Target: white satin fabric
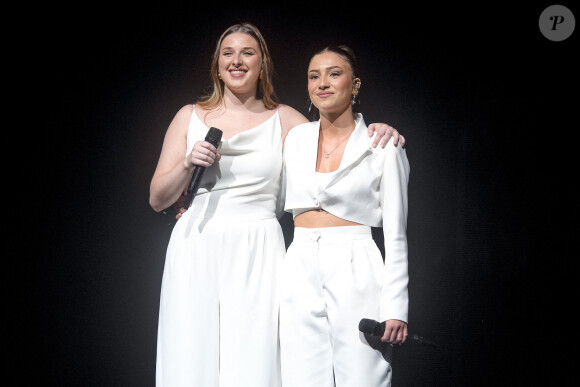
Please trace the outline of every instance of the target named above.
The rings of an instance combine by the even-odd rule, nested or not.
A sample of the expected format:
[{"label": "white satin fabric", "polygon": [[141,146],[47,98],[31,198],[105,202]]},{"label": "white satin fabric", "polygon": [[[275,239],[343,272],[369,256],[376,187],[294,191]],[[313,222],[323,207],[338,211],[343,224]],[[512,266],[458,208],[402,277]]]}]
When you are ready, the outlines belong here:
[{"label": "white satin fabric", "polygon": [[[278,272],[285,250],[283,234],[275,213],[281,179],[282,163],[281,126],[277,111],[270,119],[258,126],[222,141],[218,148],[222,158],[205,172],[197,194],[187,212],[177,221],[169,241],[162,282],[158,334],[156,386],[161,387],[280,387],[278,324]],[[188,153],[195,141],[204,139],[208,129],[193,112],[188,135]]]}]

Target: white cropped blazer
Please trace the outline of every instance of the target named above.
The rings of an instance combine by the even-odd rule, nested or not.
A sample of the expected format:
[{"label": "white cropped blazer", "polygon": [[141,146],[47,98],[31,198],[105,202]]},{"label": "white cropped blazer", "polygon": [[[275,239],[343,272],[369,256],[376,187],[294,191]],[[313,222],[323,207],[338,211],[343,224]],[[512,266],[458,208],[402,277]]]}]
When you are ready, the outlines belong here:
[{"label": "white cropped blazer", "polygon": [[396,319],[407,322],[408,316],[408,249],[406,232],[408,204],[407,191],[410,168],[405,149],[399,144],[395,148],[392,138],[385,148],[371,146],[373,139],[368,136],[366,125],[360,113],[356,121],[356,126],[347,143],[339,168],[323,186],[316,185],[316,164],[320,121],[305,123],[293,128],[286,137],[284,145],[285,211],[295,214],[312,209],[322,209],[340,218],[365,225],[383,228],[385,254],[382,292],[380,299],[380,313],[381,321]]}]

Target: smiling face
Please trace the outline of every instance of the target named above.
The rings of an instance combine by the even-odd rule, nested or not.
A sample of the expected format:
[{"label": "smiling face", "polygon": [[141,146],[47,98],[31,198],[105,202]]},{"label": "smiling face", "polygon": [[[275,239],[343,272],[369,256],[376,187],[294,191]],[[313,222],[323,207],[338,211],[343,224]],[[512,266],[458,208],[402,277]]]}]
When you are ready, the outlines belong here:
[{"label": "smiling face", "polygon": [[308,90],[311,101],[319,110],[321,114],[335,113],[340,114],[347,110],[352,110],[351,104],[353,93],[353,75],[352,70],[348,62],[338,54],[328,51],[316,55],[311,59],[308,70]]},{"label": "smiling face", "polygon": [[218,70],[222,80],[227,88],[235,93],[246,93],[251,92],[255,94],[260,73],[262,66],[262,57],[258,43],[254,38],[247,34],[238,32],[226,36],[221,43],[219,51]]}]

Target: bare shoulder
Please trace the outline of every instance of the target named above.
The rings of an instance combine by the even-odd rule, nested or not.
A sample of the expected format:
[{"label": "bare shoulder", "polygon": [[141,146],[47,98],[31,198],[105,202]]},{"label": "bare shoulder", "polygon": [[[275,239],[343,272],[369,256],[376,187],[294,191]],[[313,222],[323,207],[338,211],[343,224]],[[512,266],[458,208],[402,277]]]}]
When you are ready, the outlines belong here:
[{"label": "bare shoulder", "polygon": [[282,133],[284,139],[288,132],[294,127],[301,124],[309,122],[309,120],[301,113],[295,109],[287,105],[281,104],[278,107],[282,129]]},{"label": "bare shoulder", "polygon": [[190,118],[192,113],[194,113],[195,109],[195,105],[193,104],[187,104],[180,108],[176,115],[176,117],[180,116],[180,119],[183,115],[184,117],[189,119]]},{"label": "bare shoulder", "polygon": [[170,130],[182,132],[188,128],[191,118],[192,114],[195,114],[194,104],[188,104],[180,108],[175,115],[170,125],[168,130]]},{"label": "bare shoulder", "polygon": [[283,104],[279,104],[278,107],[280,114],[281,119],[290,122],[296,121],[298,125],[299,124],[309,121],[304,115],[297,110],[288,105]]}]

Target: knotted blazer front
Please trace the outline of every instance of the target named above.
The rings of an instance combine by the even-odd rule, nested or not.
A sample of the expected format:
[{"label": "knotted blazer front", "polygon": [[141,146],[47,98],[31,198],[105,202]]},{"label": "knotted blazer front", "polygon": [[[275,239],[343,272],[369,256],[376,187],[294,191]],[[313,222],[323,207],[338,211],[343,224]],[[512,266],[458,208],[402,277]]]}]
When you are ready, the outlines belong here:
[{"label": "knotted blazer front", "polygon": [[325,186],[319,187],[316,181],[316,164],[320,121],[302,124],[292,129],[287,136],[284,146],[285,210],[295,215],[306,210],[322,209],[340,218],[367,226],[383,228],[385,253],[380,308],[381,321],[396,319],[407,322],[408,316],[408,248],[406,231],[407,225],[408,202],[407,191],[410,168],[405,149],[400,145],[394,146],[392,138],[385,148],[372,148],[372,139],[367,134],[367,127],[360,113],[356,120],[356,126],[347,143],[339,168]]}]

